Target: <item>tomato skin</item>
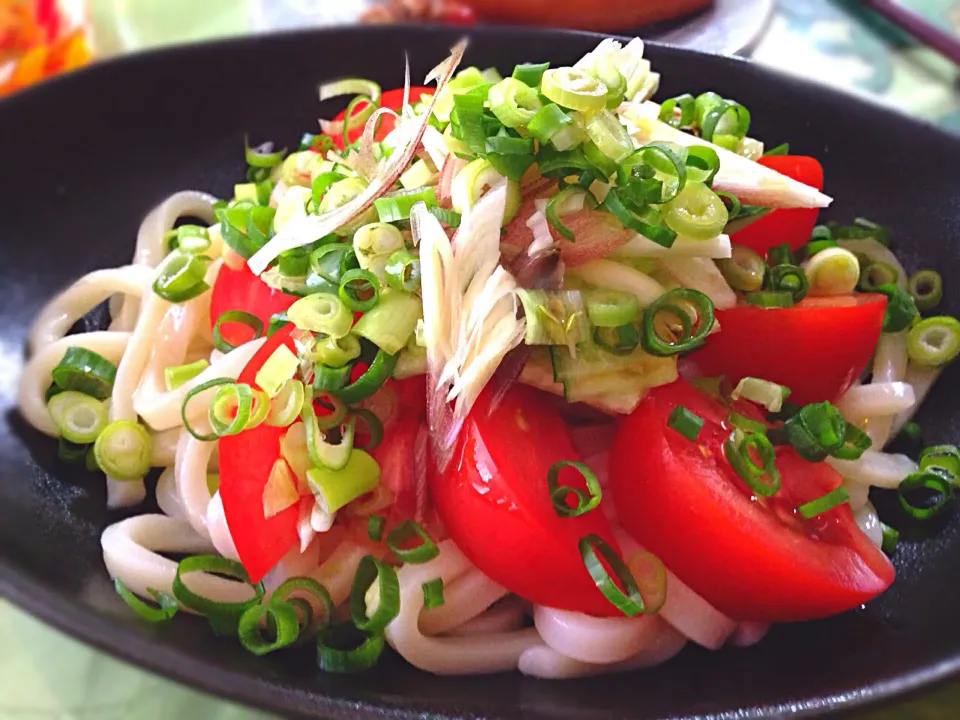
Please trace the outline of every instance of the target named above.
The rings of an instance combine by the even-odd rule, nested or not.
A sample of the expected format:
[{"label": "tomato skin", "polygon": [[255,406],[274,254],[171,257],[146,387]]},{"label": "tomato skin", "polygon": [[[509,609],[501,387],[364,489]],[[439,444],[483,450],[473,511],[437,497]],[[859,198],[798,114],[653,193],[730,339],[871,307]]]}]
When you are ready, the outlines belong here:
[{"label": "tomato skin", "polygon": [[[819,212],[819,208],[783,208],[774,210],[731,235],[731,242],[749,247],[764,256],[771,247],[785,242],[794,250],[806,244],[816,223]],[[758,161],[761,165],[820,190],[823,190],[824,180],[823,168],[815,158],[805,156],[783,155],[761,156]]]},{"label": "tomato skin", "polygon": [[881,331],[886,303],[885,295],[872,293],[833,298],[809,298],[790,308],[764,308],[742,304],[730,309],[715,311],[721,330],[708,337],[704,346],[689,356],[706,376],[726,375],[734,384],[747,375],[779,383],[791,389],[790,401],[802,404],[826,400],[835,401],[861,373],[872,355]]},{"label": "tomato skin", "polygon": [[476,13],[470,5],[452,0],[442,0],[436,12],[436,20],[442,23],[461,25],[470,25],[475,24],[477,20]]},{"label": "tomato skin", "polygon": [[[225,264],[221,266],[211,293],[210,315],[211,327],[215,324],[218,317],[227,310],[241,310],[253,314],[263,322],[266,331],[271,315],[287,310],[299,297],[270,287],[253,273],[245,264],[239,269],[232,269]],[[249,330],[237,324],[224,323],[221,329],[221,335],[227,342],[236,345],[249,340],[251,335]]]},{"label": "tomato skin", "polygon": [[[839,486],[841,477],[825,463],[810,463],[800,458],[791,447],[778,448],[776,464],[782,475],[782,489],[772,498],[752,500],[748,488],[725,460],[721,446],[729,432],[721,425],[730,410],[682,380],[652,390],[635,412],[620,423],[611,455],[610,485],[623,527],[688,585],[720,611],[735,619],[772,622],[810,619],[839,613],[857,606],[882,592],[893,581],[894,571],[888,560],[857,527],[848,504],[843,504],[807,521],[792,509]],[[695,442],[690,441],[666,425],[670,409],[683,405],[706,420]]]},{"label": "tomato skin", "polygon": [[[380,106],[399,112],[403,103],[403,87],[381,92]],[[383,114],[374,137],[376,141],[382,141],[393,129],[395,125],[395,118],[388,114]],[[419,86],[410,86],[409,103],[414,104],[425,94],[431,94],[435,92],[434,88]],[[348,139],[351,144],[359,139],[362,134],[364,128],[361,126],[352,130],[348,134]],[[338,135],[332,137],[335,146],[341,150],[344,149],[342,135]],[[334,121],[343,121],[345,114],[345,109],[335,117]]]},{"label": "tomato skin", "polygon": [[[540,392],[515,385],[491,415],[489,392],[483,393],[463,425],[460,444],[447,471],[430,478],[430,490],[440,518],[458,547],[484,573],[503,586],[534,603],[601,616],[614,616],[621,613],[599,592],[583,564],[578,547],[579,539],[590,532],[599,535],[614,548],[618,548],[602,510],[598,508],[577,517],[561,518],[555,512],[547,488],[547,471],[556,460],[580,459],[571,442],[566,425],[541,402]],[[586,489],[581,477],[572,469],[561,474],[561,483]]]},{"label": "tomato skin", "polygon": [[[297,525],[299,514],[299,504],[294,505],[269,518],[263,516],[263,491],[274,463],[280,454],[280,439],[286,431],[286,427],[274,427],[262,424],[255,428],[218,438],[218,450],[220,481],[219,490],[223,504],[225,517],[240,560],[249,574],[252,582],[257,582],[298,542]],[[250,361],[239,376],[237,381],[255,386],[256,372],[282,343],[295,352],[291,333],[294,326],[288,325],[271,335]]]}]

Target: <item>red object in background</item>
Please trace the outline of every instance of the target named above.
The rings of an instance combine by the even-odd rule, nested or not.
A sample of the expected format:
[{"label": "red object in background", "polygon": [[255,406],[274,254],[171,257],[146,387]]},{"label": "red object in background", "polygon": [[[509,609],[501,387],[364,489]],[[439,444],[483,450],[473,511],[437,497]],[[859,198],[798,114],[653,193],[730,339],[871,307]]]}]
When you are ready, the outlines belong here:
[{"label": "red object in background", "polygon": [[[389,108],[399,113],[403,102],[403,88],[398,88],[381,92],[380,107]],[[375,141],[382,141],[395,126],[395,117],[386,114],[380,117],[380,123],[375,135]],[[410,86],[409,102],[413,104],[420,100],[421,96],[425,94],[430,94],[434,93],[434,88],[418,86]],[[365,126],[361,126],[348,133],[348,139],[351,144],[360,138]],[[333,137],[334,144],[342,151],[343,147],[342,136],[338,134]],[[345,119],[345,109],[335,117],[334,121],[341,122]],[[356,108],[355,112],[361,112],[364,107]]]},{"label": "red object in background", "polygon": [[[442,475],[431,473],[429,480],[432,499],[441,521],[459,548],[486,576],[533,603],[600,616],[623,616],[600,592],[583,564],[578,543],[585,534],[596,534],[617,550],[606,516],[599,507],[577,517],[560,517],[554,509],[547,484],[548,469],[559,460],[579,460],[565,424],[550,407],[541,392],[515,384],[494,412],[490,412],[491,391],[483,392],[464,423],[459,446],[449,467]],[[587,490],[582,476],[569,467],[560,473],[559,483]]]},{"label": "red object in background", "polygon": [[[893,581],[894,567],[855,524],[849,504],[845,503],[808,520],[793,509],[831,491],[842,483],[839,474],[826,464],[805,462],[788,446],[777,450],[776,464],[782,478],[781,489],[771,498],[755,498],[724,457],[723,444],[731,431],[725,425],[730,409],[682,380],[651,390],[636,411],[620,423],[611,454],[610,487],[622,525],[637,541],[660,558],[673,573],[720,611],[736,620],[790,621],[829,616],[855,607],[882,592]],[[682,405],[705,421],[694,442],[666,425],[672,409]],[[739,402],[738,411],[760,418],[754,407]]]},{"label": "red object in background", "polygon": [[607,0],[600,2],[588,0],[462,0],[475,11],[477,18],[481,21],[563,27],[591,30],[618,30],[682,16],[710,5],[710,0],[674,0],[667,2],[660,0]]},{"label": "red object in background", "polygon": [[826,298],[807,298],[791,308],[763,308],[751,305],[740,305],[727,310],[716,310],[716,317],[722,330],[708,337],[704,346],[689,356],[705,376],[725,375],[734,385],[743,377],[751,376],[779,383],[791,389],[790,401],[801,404],[825,400],[834,401],[846,390],[867,364],[880,335],[886,303],[884,295],[859,293],[855,295]]},{"label": "red object in background", "polygon": [[438,5],[435,11],[435,19],[442,23],[458,25],[467,25],[474,24],[477,20],[475,11],[467,4],[463,2],[456,2],[449,0],[442,0]]},{"label": "red object in background", "polygon": [[[211,294],[210,321],[212,327],[223,312],[231,310],[241,310],[252,314],[262,320],[265,330],[268,326],[272,314],[285,311],[298,297],[271,287],[253,274],[244,261],[243,266],[236,270],[224,264],[219,271]],[[221,337],[232,345],[238,345],[249,340],[252,336],[252,331],[246,326],[239,323],[224,323],[221,327]]]},{"label": "red object in background", "polygon": [[[749,247],[764,256],[770,248],[785,242],[794,250],[807,243],[817,220],[819,208],[791,208],[789,209],[777,209],[755,220],[745,227],[731,235],[732,242]],[[817,159],[808,156],[778,155],[760,157],[759,164],[822,191],[824,183],[823,168]]]}]

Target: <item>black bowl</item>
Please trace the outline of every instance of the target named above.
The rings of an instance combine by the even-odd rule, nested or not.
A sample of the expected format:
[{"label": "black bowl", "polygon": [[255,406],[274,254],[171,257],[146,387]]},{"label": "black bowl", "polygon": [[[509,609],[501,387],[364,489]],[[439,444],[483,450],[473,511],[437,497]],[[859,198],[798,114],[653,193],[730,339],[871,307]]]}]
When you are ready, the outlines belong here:
[{"label": "black bowl", "polygon": [[[511,674],[489,677],[436,678],[389,656],[374,673],[358,677],[321,675],[308,654],[256,660],[228,640],[214,638],[201,622],[185,617],[160,630],[140,623],[115,595],[102,564],[98,535],[113,518],[105,509],[102,480],[70,472],[55,460],[54,443],[27,428],[13,407],[27,326],[50,294],[88,270],[129,262],[138,223],[151,207],[176,189],[199,188],[226,196],[243,170],[243,135],[292,143],[317,124],[316,82],[345,74],[372,77],[389,86],[403,83],[403,51],[409,51],[415,79],[441,59],[457,36],[447,29],[385,27],[333,30],[240,39],[142,54],[77,72],[0,102],[0,157],[3,161],[0,226],[0,350],[3,426],[0,432],[0,592],[47,622],[130,661],[213,692],[279,711],[313,717],[382,717],[681,718],[780,717],[788,713],[811,714],[884,698],[946,676],[960,667],[960,624],[954,620],[960,597],[960,524],[946,521],[931,538],[905,543],[897,552],[898,581],[888,593],[862,610],[819,622],[779,626],[757,648],[711,653],[690,648],[665,666],[635,675],[563,682],[538,681]],[[928,126],[851,97],[737,60],[651,46],[649,56],[664,78],[662,96],[711,89],[736,98],[753,110],[753,135],[821,158],[835,203],[828,216],[843,220],[860,214],[888,225],[909,268],[936,267],[951,281],[958,276],[960,142]],[[508,70],[520,61],[572,62],[597,43],[597,36],[564,32],[478,29],[466,61]],[[929,440],[957,441],[960,434],[953,410],[960,374],[948,371],[919,417]],[[949,281],[945,312],[960,312],[960,288]]]}]

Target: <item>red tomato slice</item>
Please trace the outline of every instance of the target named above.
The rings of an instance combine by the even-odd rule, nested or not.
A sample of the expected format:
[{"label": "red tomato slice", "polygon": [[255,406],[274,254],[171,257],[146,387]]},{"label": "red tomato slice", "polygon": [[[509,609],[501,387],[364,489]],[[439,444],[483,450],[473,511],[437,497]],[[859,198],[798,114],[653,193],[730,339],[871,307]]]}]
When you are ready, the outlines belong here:
[{"label": "red tomato slice", "polygon": [[[244,263],[242,269],[234,270],[224,264],[218,273],[211,295],[210,318],[212,326],[223,312],[230,310],[241,310],[251,313],[260,319],[266,328],[272,315],[286,310],[298,297],[270,287],[251,272]],[[221,336],[230,344],[237,345],[250,340],[252,336],[251,330],[240,323],[223,323],[221,327]]]},{"label": "red tomato slice", "polygon": [[399,520],[417,517],[417,493],[414,460],[416,439],[421,426],[420,422],[407,417],[391,424],[382,441],[371,453],[381,469],[381,483],[394,494],[394,503],[390,512]]},{"label": "red tomato slice", "polygon": [[[815,208],[790,208],[788,209],[777,209],[754,221],[744,228],[731,235],[731,241],[749,247],[764,256],[771,247],[787,242],[794,251],[807,242],[816,223],[819,210]],[[823,168],[817,159],[807,156],[773,155],[761,157],[758,162],[762,165],[822,191],[824,181]]]},{"label": "red tomato slice", "polygon": [[722,330],[708,337],[705,345],[690,356],[706,376],[726,375],[734,384],[747,375],[780,383],[791,389],[790,400],[800,404],[825,400],[834,401],[846,390],[867,364],[880,335],[886,303],[883,294],[859,294],[832,298],[809,298],[790,308],[762,308],[750,305],[739,305],[731,309],[715,311]]},{"label": "red tomato slice", "polygon": [[[287,428],[262,425],[237,434],[221,437],[218,441],[219,471],[220,475],[219,490],[223,503],[225,517],[240,560],[253,582],[258,582],[298,541],[297,526],[299,511],[298,503],[269,518],[263,516],[263,493],[271,470],[280,453],[280,439]],[[293,325],[288,325],[271,335],[246,366],[238,378],[238,382],[254,385],[256,373],[281,343],[296,351],[291,336]]]},{"label": "red tomato slice", "polygon": [[[385,91],[381,95],[380,106],[399,112],[403,102],[403,87]],[[380,124],[375,135],[375,141],[382,141],[393,129],[395,125],[395,118],[385,113],[381,118]],[[434,93],[434,88],[418,86],[411,86],[409,100],[411,104],[416,103],[422,95]],[[353,143],[362,135],[363,125],[347,133],[349,142]],[[332,138],[335,145],[342,150],[344,146],[342,136],[338,135]],[[334,121],[343,121],[345,114],[345,109],[335,117]]]},{"label": "red tomato slice", "polygon": [[[447,472],[431,478],[431,495],[443,524],[460,549],[483,572],[503,586],[534,603],[601,616],[619,615],[619,611],[601,594],[585,568],[578,549],[579,538],[594,532],[616,549],[608,522],[599,508],[576,517],[560,518],[555,511],[548,493],[547,472],[558,460],[579,460],[565,424],[545,406],[539,392],[516,385],[494,412],[490,412],[490,393],[483,393],[463,426],[460,445]],[[560,483],[586,489],[581,476],[571,469],[561,474]]]},{"label": "red tomato slice", "polygon": [[[654,389],[618,429],[611,457],[610,487],[624,528],[665,563],[681,580],[726,615],[739,620],[790,621],[823,617],[848,610],[876,596],[891,584],[895,572],[887,559],[858,528],[847,503],[806,521],[793,508],[838,487],[842,478],[825,463],[810,463],[800,458],[791,447],[778,449],[776,464],[782,476],[781,490],[771,498],[753,498],[747,485],[737,476],[723,455],[722,445],[730,432],[722,426],[730,410],[685,382],[681,381]],[[695,442],[666,426],[670,411],[681,404],[706,421]]]}]

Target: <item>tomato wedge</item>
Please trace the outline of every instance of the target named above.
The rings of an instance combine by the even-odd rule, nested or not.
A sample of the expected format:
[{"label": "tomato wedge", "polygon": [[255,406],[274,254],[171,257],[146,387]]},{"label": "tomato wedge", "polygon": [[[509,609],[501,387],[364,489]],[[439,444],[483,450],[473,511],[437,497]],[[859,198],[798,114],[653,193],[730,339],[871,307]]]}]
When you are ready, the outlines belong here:
[{"label": "tomato wedge", "polygon": [[689,356],[706,376],[726,375],[734,384],[747,375],[780,383],[791,389],[790,400],[800,404],[825,400],[835,401],[862,371],[869,360],[880,335],[886,303],[885,295],[870,293],[830,298],[807,298],[791,308],[762,308],[751,305],[738,305],[732,309],[715,311],[722,330],[708,337],[705,346]]},{"label": "tomato wedge", "polygon": [[[219,271],[211,293],[210,318],[212,327],[223,312],[231,310],[242,310],[252,314],[261,320],[266,328],[272,314],[284,311],[297,300],[297,296],[272,288],[251,272],[245,263],[241,269],[234,270],[224,264]],[[237,345],[250,340],[252,336],[250,329],[239,323],[224,323],[221,327],[221,336],[230,344]]]},{"label": "tomato wedge", "polygon": [[[381,92],[380,106],[399,112],[403,102],[403,87]],[[395,117],[385,113],[381,118],[380,124],[375,134],[375,141],[381,141],[392,131],[395,125]],[[419,86],[411,86],[409,100],[411,104],[416,103],[425,94],[431,94],[435,92],[434,88]],[[351,144],[359,139],[363,131],[363,126],[351,130],[348,134],[348,139]],[[332,138],[335,145],[340,149],[344,149],[342,135],[337,135]],[[342,122],[345,117],[345,109],[335,117],[334,121]]]},{"label": "tomato wedge", "polygon": [[[263,492],[274,463],[280,455],[280,439],[287,428],[261,425],[238,434],[221,437],[218,441],[219,491],[223,504],[225,517],[240,560],[253,582],[257,582],[298,542],[297,525],[299,514],[298,503],[269,518],[264,517],[263,504]],[[288,325],[271,335],[246,366],[238,378],[238,382],[254,385],[256,373],[282,343],[295,352],[291,333],[294,325]]]},{"label": "tomato wedge", "polygon": [[[846,611],[872,598],[889,586],[895,574],[892,565],[858,528],[846,503],[806,521],[793,509],[838,487],[842,478],[825,463],[808,463],[788,447],[778,449],[776,463],[783,479],[780,491],[770,498],[756,499],[724,458],[722,446],[730,431],[723,426],[730,409],[681,380],[652,390],[636,411],[619,426],[611,455],[610,486],[622,524],[635,539],[657,555],[685,583],[722,612],[735,619],[772,622],[811,619]],[[670,411],[681,404],[706,422],[693,442],[666,425]]]},{"label": "tomato wedge", "polygon": [[[731,241],[749,247],[764,256],[771,247],[787,242],[794,251],[807,242],[816,223],[819,210],[815,208],[791,208],[774,210],[731,235]],[[758,161],[761,165],[820,190],[823,190],[824,178],[823,169],[819,161],[812,157],[789,155],[770,155],[761,157]]]},{"label": "tomato wedge", "polygon": [[[503,586],[534,603],[601,616],[619,615],[619,611],[601,594],[585,568],[578,549],[579,538],[594,532],[616,549],[608,522],[599,508],[575,517],[560,518],[554,509],[548,492],[547,472],[558,460],[579,460],[564,422],[544,405],[540,392],[516,385],[492,413],[489,392],[483,393],[463,426],[460,445],[448,470],[430,479],[431,495],[441,520],[459,548],[483,572]],[[564,470],[559,482],[586,490],[581,476],[574,470]]]}]

